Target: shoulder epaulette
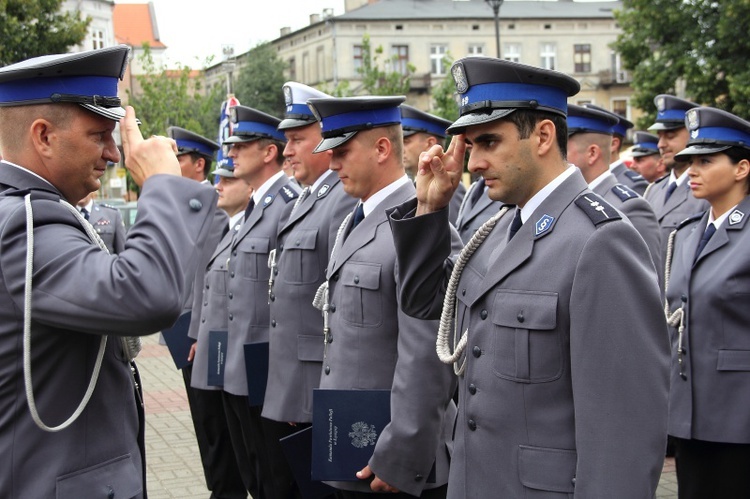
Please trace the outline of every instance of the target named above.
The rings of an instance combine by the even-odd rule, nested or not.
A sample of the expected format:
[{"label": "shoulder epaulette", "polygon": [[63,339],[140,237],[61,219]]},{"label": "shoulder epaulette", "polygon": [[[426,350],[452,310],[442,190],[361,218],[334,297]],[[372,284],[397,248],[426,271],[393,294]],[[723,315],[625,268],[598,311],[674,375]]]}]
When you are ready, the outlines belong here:
[{"label": "shoulder epaulette", "polygon": [[624,174],[633,182],[636,183],[642,183],[646,182],[647,184],[647,181],[643,176],[632,170],[626,170]]},{"label": "shoulder epaulette", "polygon": [[640,197],[637,193],[628,187],[622,184],[617,184],[611,188],[612,192],[619,197],[621,201],[625,202],[626,201]]},{"label": "shoulder epaulette", "polygon": [[298,197],[298,193],[291,187],[291,184],[286,184],[280,188],[279,193],[286,203],[288,203],[292,200],[296,199]]},{"label": "shoulder epaulette", "polygon": [[104,207],[116,210],[118,210],[117,206],[108,204],[106,203],[99,203],[99,205]]},{"label": "shoulder epaulette", "polygon": [[575,203],[591,220],[596,227],[602,223],[618,220],[622,218],[618,211],[596,194],[590,192],[583,194],[576,199]]},{"label": "shoulder epaulette", "polygon": [[697,213],[688,217],[678,224],[675,230],[679,230],[684,227],[688,226],[702,219],[705,213],[706,212],[700,212],[702,213]]}]

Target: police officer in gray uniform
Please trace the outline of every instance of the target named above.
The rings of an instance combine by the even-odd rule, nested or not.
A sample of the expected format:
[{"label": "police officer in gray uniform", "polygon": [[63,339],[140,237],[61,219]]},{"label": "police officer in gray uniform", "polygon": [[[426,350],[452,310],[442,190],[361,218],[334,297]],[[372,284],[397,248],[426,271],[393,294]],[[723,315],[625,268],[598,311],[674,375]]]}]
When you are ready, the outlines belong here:
[{"label": "police officer in gray uniform", "polygon": [[[142,401],[136,398],[137,371],[131,369],[132,343],[122,341],[124,335],[153,333],[171,325],[181,312],[186,276],[196,273],[196,249],[204,244],[217,197],[214,189],[181,179],[172,141],[162,136],[143,141],[132,107],[124,111],[117,96],[117,82],[125,70],[130,48],[123,45],[94,51],[35,58],[0,69],[0,142],[4,159],[0,166],[0,357],[0,450],[5,464],[0,472],[0,497],[12,498],[146,497]],[[112,135],[117,121],[122,118],[121,133],[127,166],[137,184],[142,186],[138,221],[131,227],[123,252],[110,254],[73,205],[99,186],[108,162],[120,162],[120,154]]]},{"label": "police officer in gray uniform", "polygon": [[623,143],[629,129],[633,128],[634,124],[622,116],[601,107],[588,103],[583,105],[583,107],[608,114],[617,120],[613,128],[612,138],[610,147],[611,157],[614,161],[609,166],[612,173],[617,179],[618,183],[622,184],[641,195],[643,194],[648,186],[648,181],[637,172],[627,166],[620,156]]},{"label": "police officer in gray uniform", "polygon": [[223,144],[232,146],[227,155],[233,162],[235,176],[246,181],[254,190],[247,209],[244,222],[232,241],[227,269],[228,339],[222,389],[229,427],[241,471],[248,468],[255,453],[257,462],[260,491],[259,498],[273,498],[280,497],[272,465],[273,459],[281,453],[278,440],[267,439],[262,428],[262,400],[251,407],[249,397],[251,387],[256,393],[265,389],[265,379],[248,379],[246,367],[245,345],[268,343],[270,331],[275,327],[270,318],[268,287],[270,272],[268,264],[270,251],[277,246],[278,230],[285,222],[289,212],[287,208],[296,200],[300,189],[281,170],[285,137],[277,128],[281,120],[255,109],[243,106],[232,107],[233,133]]},{"label": "police officer in gray uniform", "polygon": [[[290,212],[288,219],[279,232],[272,263],[272,275],[269,287],[270,316],[273,326],[269,341],[269,373],[262,416],[270,421],[264,427],[277,440],[309,426],[312,420],[312,403],[313,389],[319,386],[323,357],[323,319],[320,311],[312,305],[316,292],[325,279],[325,272],[338,229],[345,216],[353,210],[356,200],[345,192],[337,174],[329,170],[331,152],[314,154],[313,150],[321,140],[320,124],[306,103],[307,99],[331,97],[313,88],[296,82],[287,82],[283,87],[287,107],[285,117],[277,127],[287,138],[284,155],[291,165],[296,180],[305,187],[296,203],[287,205]],[[279,497],[293,497],[300,494],[294,487],[293,477],[284,456],[278,456],[274,477],[286,476],[287,487]]]},{"label": "police officer in gray uniform", "polygon": [[686,163],[690,186],[695,198],[710,200],[710,209],[683,222],[674,234],[671,274],[667,292],[672,358],[668,431],[675,443],[679,499],[717,498],[738,499],[746,497],[750,488],[750,414],[747,397],[750,392],[750,343],[748,339],[750,277],[750,227],[747,222],[750,207],[750,123],[720,109],[701,107],[687,111],[686,121],[691,137],[687,147],[676,155],[676,160]]},{"label": "police officer in gray uniform", "polygon": [[[336,497],[349,498],[369,497],[372,492],[400,492],[400,497],[445,497],[448,467],[444,427],[452,424],[455,408],[450,398],[455,387],[450,371],[435,357],[433,347],[436,323],[407,316],[400,308],[393,240],[385,210],[414,197],[414,186],[404,172],[399,105],[404,97],[311,98],[308,103],[321,122],[323,139],[316,149],[320,154],[332,149],[331,169],[337,173],[347,193],[359,199],[356,209],[342,223],[327,269],[327,314],[329,326],[320,389],[390,389],[391,422],[380,433],[371,458],[357,474],[358,482],[328,482],[338,489]],[[428,480],[434,468],[434,480]]]},{"label": "police officer in gray uniform", "polygon": [[[448,120],[420,110],[412,106],[400,104],[404,145],[404,165],[407,175],[416,181],[417,167],[420,154],[436,144],[444,145],[446,136],[446,128],[452,123]],[[466,192],[466,187],[461,183],[456,190],[449,206],[451,223],[455,226],[460,208]]]},{"label": "police officer in gray uniform", "polygon": [[648,129],[656,132],[659,138],[658,146],[669,175],[650,185],[644,195],[645,199],[651,203],[662,231],[662,255],[666,255],[669,235],[682,221],[691,216],[706,210],[708,206],[707,201],[696,199],[691,193],[688,184],[688,178],[685,174],[687,167],[685,163],[676,161],[675,156],[686,147],[690,135],[685,126],[685,115],[688,110],[699,105],[670,95],[658,95],[654,101],[657,107],[657,117],[654,124]]},{"label": "police officer in gray uniform", "polygon": [[125,228],[120,212],[116,207],[94,201],[96,197],[96,192],[93,192],[78,203],[78,208],[85,219],[92,225],[94,229],[105,244],[110,253],[114,254],[124,250]]},{"label": "police officer in gray uniform", "polygon": [[666,174],[666,169],[663,162],[660,157],[658,146],[659,137],[655,135],[647,132],[638,131],[634,133],[634,142],[631,151],[634,164],[633,168],[650,183],[655,182]]},{"label": "police officer in gray uniform", "polygon": [[609,113],[604,113],[592,108],[573,105],[568,105],[567,127],[568,131],[567,160],[579,168],[590,189],[597,194],[627,217],[647,244],[656,269],[661,269],[661,258],[660,229],[651,205],[634,191],[619,182],[607,166],[610,162],[608,145],[611,141],[612,128],[617,124],[617,118]]},{"label": "police officer in gray uniform", "polygon": [[[442,315],[437,347],[440,357],[459,373],[459,407],[450,471],[449,498],[520,497],[653,498],[663,466],[668,392],[668,344],[656,276],[646,243],[609,203],[589,190],[579,170],[565,163],[567,98],[579,90],[578,82],[565,74],[492,58],[473,57],[457,60],[451,68],[461,100],[460,117],[448,131],[456,135],[446,153],[436,147],[421,161],[416,201],[394,208],[391,217],[398,257],[402,306],[409,312],[426,318]],[[466,144],[472,145],[468,168],[486,178],[490,196],[518,206],[487,221],[456,260],[449,259],[451,242],[445,207],[461,172]]]}]

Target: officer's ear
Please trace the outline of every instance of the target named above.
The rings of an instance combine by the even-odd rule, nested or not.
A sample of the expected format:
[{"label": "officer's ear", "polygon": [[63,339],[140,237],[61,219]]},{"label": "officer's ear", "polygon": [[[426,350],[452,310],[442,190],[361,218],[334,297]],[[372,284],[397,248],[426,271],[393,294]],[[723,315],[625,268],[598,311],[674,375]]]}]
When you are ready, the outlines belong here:
[{"label": "officer's ear", "polygon": [[742,159],[736,164],[735,181],[748,183],[750,172],[750,160],[746,159]]},{"label": "officer's ear", "polygon": [[50,158],[54,156],[54,147],[57,139],[59,127],[55,126],[51,121],[43,118],[38,118],[31,123],[29,128],[32,144],[39,155],[45,158]]},{"label": "officer's ear", "polygon": [[555,145],[556,139],[556,127],[553,121],[547,119],[543,119],[538,122],[535,128],[535,132],[537,139],[538,155],[543,156],[552,151],[554,146],[554,150],[558,150]]}]

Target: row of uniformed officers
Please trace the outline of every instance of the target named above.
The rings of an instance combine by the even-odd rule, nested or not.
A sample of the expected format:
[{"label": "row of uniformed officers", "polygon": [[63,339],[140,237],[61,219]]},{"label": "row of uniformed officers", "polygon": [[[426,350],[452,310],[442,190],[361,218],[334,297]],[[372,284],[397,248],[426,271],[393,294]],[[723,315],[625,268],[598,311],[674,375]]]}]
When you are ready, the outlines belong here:
[{"label": "row of uniformed officers", "polygon": [[[611,155],[620,151],[624,121],[597,107],[567,105],[580,84],[563,74],[488,57],[456,60],[451,71],[460,99],[460,118],[451,124],[403,105],[404,97],[331,97],[293,81],[284,86],[287,110],[283,121],[249,107],[235,106],[227,160],[218,166],[218,207],[212,186],[173,177],[190,171],[209,164],[217,144],[182,129],[170,129],[176,148],[164,138],[141,139],[132,111],[125,114],[114,96],[128,50],[117,48],[38,59],[0,69],[0,142],[3,154],[0,232],[3,296],[0,354],[14,360],[0,369],[0,450],[12,460],[0,477],[0,495],[11,497],[145,497],[142,407],[137,402],[137,370],[122,344],[107,337],[152,332],[175,322],[177,309],[192,310],[188,334],[196,340],[185,375],[208,486],[214,497],[299,498],[303,491],[282,453],[278,440],[312,424],[312,389],[390,389],[391,419],[353,481],[330,482],[336,497],[357,498],[381,491],[405,497],[653,497],[661,474],[667,433],[675,438],[680,497],[742,497],[748,487],[750,412],[742,398],[750,369],[742,299],[749,294],[743,231],[747,209],[750,124],[733,115],[668,96],[657,97],[657,153],[669,174],[649,187],[645,200],[610,169]],[[97,186],[103,163],[120,160],[110,133],[122,114],[126,164],[143,187],[137,218],[118,256],[97,250],[95,233],[72,206]],[[268,383],[260,388],[246,372],[246,356],[262,355],[268,343]],[[469,172],[480,177],[457,203],[467,154]],[[24,246],[33,248],[31,274],[23,278]],[[646,140],[635,145],[638,157],[656,156]],[[280,170],[285,158],[292,166],[295,182]],[[462,241],[455,226],[473,220]],[[446,150],[439,144],[446,130],[454,137]],[[644,182],[626,169],[625,181]],[[95,295],[103,307],[88,308]],[[410,164],[416,183],[404,174]],[[224,368],[215,371],[217,351]]]}]

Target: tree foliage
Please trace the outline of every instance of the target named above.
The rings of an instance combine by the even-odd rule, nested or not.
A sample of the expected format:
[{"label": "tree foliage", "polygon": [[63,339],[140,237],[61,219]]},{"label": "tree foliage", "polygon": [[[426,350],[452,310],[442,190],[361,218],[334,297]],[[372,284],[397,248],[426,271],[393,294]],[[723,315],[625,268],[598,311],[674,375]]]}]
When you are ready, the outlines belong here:
[{"label": "tree foliage", "polygon": [[633,72],[634,95],[632,104],[647,113],[639,121],[640,126],[652,123],[655,116],[653,98],[660,93],[679,95],[700,104],[714,106],[744,117],[750,117],[750,68],[745,59],[750,51],[750,39],[745,35],[750,27],[750,0],[623,0],[623,10],[615,12],[615,17],[622,30],[612,48],[621,55],[624,66]]},{"label": "tree foliage", "polygon": [[147,44],[143,44],[144,52],[138,56],[145,73],[136,77],[141,90],[136,92],[128,91],[130,104],[136,109],[137,115],[142,122],[141,129],[144,136],[157,135],[164,135],[169,126],[178,126],[212,139],[218,136],[220,106],[225,97],[225,90],[219,86],[209,89],[204,96],[201,92],[201,79],[191,78],[191,69],[186,65],[177,70],[169,70],[164,66],[158,66]]},{"label": "tree foliage", "polygon": [[277,117],[283,116],[285,109],[285,105],[282,87],[286,80],[284,74],[286,67],[285,63],[278,56],[275,49],[271,43],[266,42],[258,45],[243,57],[245,61],[234,85],[234,93],[242,105],[253,108]]},{"label": "tree foliage", "polygon": [[0,67],[33,57],[50,54],[66,53],[70,47],[79,44],[85,36],[91,18],[81,20],[78,12],[60,13],[61,0],[0,0]]},{"label": "tree foliage", "polygon": [[416,67],[410,63],[407,64],[404,72],[390,70],[388,66],[396,67],[399,58],[395,55],[382,61],[386,69],[381,69],[380,64],[384,51],[381,45],[372,50],[369,34],[364,34],[362,41],[362,66],[356,70],[362,77],[362,84],[368,95],[405,95],[409,92],[411,76],[414,74]]},{"label": "tree foliage", "polygon": [[[434,114],[450,121],[455,121],[459,116],[459,111],[455,84],[453,79],[449,73],[442,80],[434,89],[432,93],[433,104],[433,114]],[[450,67],[453,61],[451,54],[446,54],[443,58],[443,63],[445,67]]]}]

